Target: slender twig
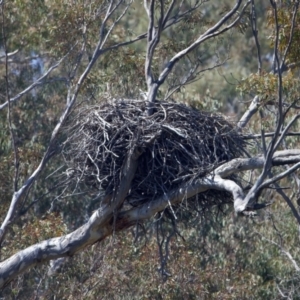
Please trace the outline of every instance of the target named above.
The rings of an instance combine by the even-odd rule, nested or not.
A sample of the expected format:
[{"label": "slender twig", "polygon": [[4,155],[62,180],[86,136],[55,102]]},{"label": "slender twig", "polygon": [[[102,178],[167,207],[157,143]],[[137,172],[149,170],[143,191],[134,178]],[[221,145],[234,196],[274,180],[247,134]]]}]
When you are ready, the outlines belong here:
[{"label": "slender twig", "polygon": [[[92,57],[90,61],[81,75],[77,81],[74,85],[69,87],[67,97],[66,106],[58,122],[52,132],[51,137],[46,150],[43,157],[40,162],[38,166],[29,177],[25,182],[21,188],[14,193],[8,211],[0,229],[0,245],[3,240],[8,226],[13,218],[21,198],[26,194],[38,177],[44,168],[51,157],[52,151],[59,133],[66,120],[74,106],[81,88],[86,78],[97,60],[98,59],[102,49],[103,41],[100,35],[97,45],[94,50]],[[111,17],[111,9],[110,7],[107,13]]]},{"label": "slender twig", "polygon": [[293,166],[285,171],[275,176],[274,176],[270,179],[263,182],[258,188],[258,190],[261,190],[265,188],[271,184],[282,179],[283,178],[289,175],[299,168],[300,168],[300,163],[298,163]]},{"label": "slender twig", "polygon": [[[292,201],[286,194],[282,189],[277,188],[276,190],[281,196],[283,198],[290,208],[292,212],[298,223],[299,226],[300,224],[300,217],[299,213],[296,208]],[[279,187],[278,183],[275,183],[275,187]]]},{"label": "slender twig", "polygon": [[290,253],[290,252],[285,249],[279,244],[272,240],[268,239],[260,234],[260,233],[257,232],[263,239],[276,246],[282,253],[286,255],[291,262],[297,272],[299,272],[300,270],[300,268],[298,264]]},{"label": "slender twig", "polygon": [[299,119],[300,115],[300,113],[296,114],[284,129],[281,133],[278,134],[279,137],[277,142],[276,143],[274,147],[275,152],[276,151],[282,141],[287,134],[287,132],[290,128],[295,122],[295,121]]},{"label": "slender twig", "polygon": [[203,34],[193,43],[190,46],[179,52],[174,56],[170,60],[167,64],[165,68],[159,76],[158,81],[159,85],[163,84],[163,83],[169,74],[172,70],[174,66],[180,59],[200,45],[200,44],[209,39],[219,35],[227,31],[236,25],[241,18],[247,6],[249,5],[250,1],[247,2],[243,7],[239,15],[233,22],[226,26],[222,29],[220,29],[236,12],[240,6],[242,1],[239,0],[232,10],[226,14],[223,18]]},{"label": "slender twig", "polygon": [[[10,98],[10,103],[16,102],[18,100],[23,96],[29,92],[36,87],[45,83],[44,79],[55,69],[59,66],[70,53],[71,50],[72,52],[73,46],[70,51],[59,60],[56,64],[52,66],[46,71],[44,75],[43,75],[34,82],[29,86],[17,95],[14,97]],[[0,105],[0,110],[8,106],[8,101],[6,101],[6,102]]]},{"label": "slender twig", "polygon": [[[200,0],[200,2],[192,7],[181,13],[179,13],[174,16],[166,21],[166,25],[165,23],[163,29],[164,30],[171,27],[172,26],[177,24],[183,20],[186,16],[187,15],[191,13],[195,10],[200,6],[202,2]],[[137,42],[148,37],[148,35],[146,31],[145,33],[141,34],[130,40],[125,42],[121,42],[105,48],[100,51],[99,50],[98,56],[112,50],[115,50],[121,47],[127,46]]]},{"label": "slender twig", "polygon": [[261,55],[260,48],[260,44],[258,38],[257,22],[257,18],[255,4],[254,0],[251,0],[251,21],[252,31],[255,41],[257,53],[258,67],[258,74],[261,74],[262,66]]},{"label": "slender twig", "polygon": [[[250,134],[248,135],[243,135],[243,139],[248,140],[252,139],[256,139],[261,138],[262,135],[260,134]],[[300,132],[288,132],[290,133],[286,133],[283,135],[288,136],[300,136]],[[264,137],[272,137],[274,136],[274,132],[270,132],[268,133],[264,133]],[[281,132],[279,135],[281,136],[283,133]]]},{"label": "slender twig", "polygon": [[[230,11],[219,21],[198,38],[198,39],[189,46],[178,53],[170,59],[166,66],[160,74],[157,80],[153,81],[153,77],[151,76],[150,67],[151,61],[146,59],[145,74],[148,81],[147,83],[148,87],[148,101],[153,102],[157,94],[159,88],[164,82],[174,67],[176,63],[186,55],[196,48],[201,44],[207,40],[217,36],[229,30],[235,26],[239,21],[242,17],[248,5],[250,4],[251,0],[248,0],[242,9],[238,16],[233,22],[221,29],[221,28],[231,17],[235,15],[243,0],[238,0],[236,4],[231,11]],[[148,111],[148,114],[151,114],[151,107]],[[156,46],[157,40],[152,44]],[[149,29],[149,31],[153,31]],[[151,58],[151,56],[148,57]]]},{"label": "slender twig", "polygon": [[279,70],[282,72],[283,67],[284,67],[287,55],[292,43],[294,35],[294,31],[296,23],[296,18],[299,5],[299,1],[296,1],[296,3],[294,5],[292,18],[291,27],[290,31],[289,40],[286,47],[282,57],[282,62],[281,60],[280,69],[278,65]]},{"label": "slender twig", "polygon": [[[262,189],[265,185],[264,181],[268,174],[273,164],[271,164],[273,155],[276,148],[275,147],[278,136],[279,137],[283,123],[283,118],[282,95],[282,74],[279,70],[278,74],[278,109],[276,126],[273,137],[267,148],[265,164],[261,173],[252,187],[249,191],[246,197],[248,203],[254,203]],[[274,14],[275,22],[275,27],[276,37],[274,49],[275,60],[278,67],[280,66],[279,55],[278,51],[279,35],[279,27],[277,7],[276,3],[271,0],[272,5]]]},{"label": "slender twig", "polygon": [[292,300],[292,298],[291,298],[287,295],[285,295],[283,291],[282,291],[277,283],[276,282],[276,287],[279,293],[282,298],[287,298],[288,300]]},{"label": "slender twig", "polygon": [[[106,16],[103,22],[102,23],[100,31],[100,40],[102,40],[102,42],[100,48],[103,48],[107,40],[114,28],[124,16],[132,3],[133,0],[129,1],[122,13],[119,16],[113,23],[107,31],[107,32],[104,36],[104,29],[108,20],[112,15],[118,8],[122,3],[124,1],[120,0],[111,10]],[[110,2],[113,3],[113,2],[114,1]]]},{"label": "slender twig", "polygon": [[6,34],[5,21],[4,14],[5,4],[1,5],[1,14],[2,36],[2,41],[5,54],[5,77],[6,101],[8,105],[7,117],[10,134],[11,141],[11,145],[14,155],[14,169],[13,190],[16,192],[18,188],[19,172],[19,155],[16,140],[15,132],[14,132],[12,119],[11,112],[11,102],[9,88],[9,82],[8,75],[9,77],[8,63],[7,38]]},{"label": "slender twig", "polygon": [[225,64],[227,60],[226,58],[224,61],[216,64],[210,67],[205,68],[198,71],[196,70],[199,68],[200,64],[196,63],[195,66],[191,67],[190,71],[189,72],[180,83],[174,86],[168,88],[168,89],[164,98],[164,100],[167,100],[168,99],[181,88],[181,87],[186,86],[199,80],[202,77],[199,77],[199,75],[207,71],[209,71],[219,67]]}]

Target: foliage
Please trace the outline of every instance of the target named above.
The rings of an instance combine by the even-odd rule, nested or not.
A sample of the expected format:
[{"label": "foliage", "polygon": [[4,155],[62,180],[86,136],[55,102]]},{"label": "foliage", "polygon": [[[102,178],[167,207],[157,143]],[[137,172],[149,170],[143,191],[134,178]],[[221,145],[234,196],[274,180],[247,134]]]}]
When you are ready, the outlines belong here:
[{"label": "foliage", "polygon": [[[11,283],[0,294],[7,299],[54,299],[189,299],[279,299],[278,287],[295,299],[299,298],[299,276],[279,246],[290,252],[297,262],[300,258],[298,251],[298,228],[289,207],[281,201],[274,190],[269,189],[260,196],[266,199],[276,199],[276,204],[261,212],[256,219],[236,218],[229,207],[213,210],[211,214],[189,214],[174,232],[173,220],[162,215],[114,236],[103,243],[96,244],[65,262],[56,274],[49,276],[48,266],[37,266]],[[0,105],[6,101],[6,78],[8,79],[10,96],[14,97],[35,80],[64,55],[69,54],[57,69],[38,86],[7,108],[0,111],[0,184],[1,200],[0,213],[3,220],[8,209],[13,192],[15,161],[8,117],[11,116],[11,127],[15,137],[19,161],[19,188],[39,164],[47,147],[53,129],[66,105],[67,88],[78,79],[73,67],[77,62],[80,72],[91,59],[108,3],[102,0],[82,1],[27,1],[5,1],[1,35],[1,66],[5,66],[4,52],[11,53],[18,51],[8,59],[8,74],[0,67]],[[236,121],[244,111],[251,95],[258,95],[262,98],[261,116],[254,117],[250,127],[254,130],[275,128],[269,116],[275,114],[272,104],[278,97],[278,76],[276,72],[270,73],[272,66],[269,58],[276,43],[276,21],[273,9],[263,1],[256,3],[263,72],[257,72],[256,48],[251,29],[249,11],[231,31],[194,50],[175,66],[159,93],[159,98],[168,97],[204,110],[224,112]],[[99,204],[92,193],[66,195],[64,183],[59,175],[67,170],[62,156],[56,155],[35,184],[22,200],[1,249],[1,260],[28,246],[55,236],[60,236],[84,223]],[[146,41],[140,40],[133,44],[104,53],[91,70],[79,92],[79,106],[99,104],[100,96],[139,98],[146,89],[144,64]],[[182,21],[164,31],[153,58],[153,73],[158,74],[170,58],[189,44],[228,11],[232,1],[224,1],[224,7],[217,1],[204,1],[200,8],[185,16]],[[135,1],[106,41],[108,46],[131,39],[147,31],[148,20],[140,1]],[[286,64],[296,63],[294,67],[282,75],[283,100],[290,104],[297,105],[299,94],[298,64],[299,60],[299,13],[297,11],[292,41],[286,55]],[[295,1],[282,1],[282,6],[278,7],[279,39],[278,51],[283,54],[289,42]],[[62,132],[52,150],[51,155],[59,153],[66,134]],[[264,147],[258,141],[251,143],[248,152],[258,153]],[[193,65],[197,67],[189,85],[182,84]],[[285,139],[287,146],[299,147],[299,138]],[[257,172],[244,173],[245,187]],[[158,226],[164,230],[164,240],[156,235]],[[288,178],[280,184],[288,188],[292,178]],[[187,1],[182,9],[190,8],[194,2]],[[291,199],[296,204],[298,190]],[[83,43],[85,51],[82,57],[80,51]],[[111,23],[107,22],[104,32],[108,30]],[[3,31],[7,37],[5,49]],[[34,59],[41,63],[37,69]],[[298,123],[293,128],[299,131]],[[217,64],[219,68],[211,70]]]},{"label": "foliage", "polygon": [[[282,1],[282,2],[277,11],[278,29],[278,33],[279,37],[278,42],[278,48],[282,55],[285,51],[287,45],[291,42],[286,58],[286,63],[294,63],[299,61],[300,55],[298,43],[300,36],[300,29],[299,25],[300,17],[299,10],[296,14],[295,23],[290,22],[293,18],[293,13],[294,9],[297,4],[297,1],[286,1]],[[274,47],[277,34],[276,29],[276,21],[274,12],[270,8],[267,14],[267,23],[271,30],[270,41],[271,39],[271,45]],[[290,36],[292,32],[292,37]]]},{"label": "foliage", "polygon": [[[268,104],[268,101],[273,100],[277,97],[278,92],[277,89],[278,83],[278,79],[277,75],[267,72],[262,72],[262,74],[251,74],[245,79],[241,81],[237,87],[243,94],[250,93],[258,95]],[[299,81],[294,75],[292,71],[288,71],[283,78],[282,82],[282,86],[283,96],[287,99],[292,102],[298,101],[299,95],[298,96],[299,85]]]}]

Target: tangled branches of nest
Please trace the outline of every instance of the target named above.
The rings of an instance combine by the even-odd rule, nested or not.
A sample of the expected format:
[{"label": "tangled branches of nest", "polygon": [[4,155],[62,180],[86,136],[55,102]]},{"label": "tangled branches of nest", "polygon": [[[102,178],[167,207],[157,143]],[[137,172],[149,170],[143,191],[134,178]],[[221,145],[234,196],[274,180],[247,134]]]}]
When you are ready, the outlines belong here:
[{"label": "tangled branches of nest", "polygon": [[[111,101],[103,101],[98,105],[81,108],[68,130],[69,137],[64,150],[65,158],[73,180],[78,183],[82,182],[91,189],[104,191],[108,194],[113,193],[119,185],[120,173],[127,154],[132,147],[139,147],[142,152],[137,169],[132,182],[130,191],[126,199],[126,203],[132,206],[137,206],[156,198],[184,183],[206,175],[222,163],[242,155],[245,144],[240,135],[235,131],[234,126],[219,115],[200,111],[184,105],[171,102],[155,102],[152,115],[147,116],[147,105],[145,101],[120,99]],[[189,203],[197,203],[198,207],[202,208],[231,201],[231,196],[225,192],[215,191],[209,191],[195,196]]]}]

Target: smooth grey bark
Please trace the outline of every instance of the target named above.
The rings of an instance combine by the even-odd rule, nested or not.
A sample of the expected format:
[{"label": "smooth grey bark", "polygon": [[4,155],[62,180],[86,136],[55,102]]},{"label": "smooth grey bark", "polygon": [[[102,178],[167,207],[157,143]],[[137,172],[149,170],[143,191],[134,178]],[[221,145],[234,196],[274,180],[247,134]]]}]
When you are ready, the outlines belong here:
[{"label": "smooth grey bark", "polygon": [[[165,195],[145,204],[142,206],[125,211],[121,211],[120,207],[124,200],[130,188],[131,182],[136,170],[140,153],[134,148],[128,155],[127,159],[123,167],[120,185],[116,194],[106,198],[107,199],[98,210],[93,213],[88,222],[76,230],[64,236],[50,239],[31,246],[25,249],[20,251],[4,261],[0,263],[0,288],[4,286],[17,276],[30,268],[57,258],[72,256],[86,247],[102,240],[113,233],[127,228],[141,221],[151,218],[158,212],[162,211],[171,204],[173,205],[209,189],[224,190],[232,193],[234,201],[234,207],[237,212],[241,212],[248,208],[248,199],[241,187],[233,181],[225,178],[232,174],[238,172],[263,168],[266,159],[262,156],[250,158],[235,159],[226,163],[219,167],[212,173],[204,178],[200,178],[192,183],[185,183],[175,190],[170,191]],[[289,164],[297,164],[300,168],[300,150],[295,149],[275,152],[272,161],[273,166],[277,166]]]}]

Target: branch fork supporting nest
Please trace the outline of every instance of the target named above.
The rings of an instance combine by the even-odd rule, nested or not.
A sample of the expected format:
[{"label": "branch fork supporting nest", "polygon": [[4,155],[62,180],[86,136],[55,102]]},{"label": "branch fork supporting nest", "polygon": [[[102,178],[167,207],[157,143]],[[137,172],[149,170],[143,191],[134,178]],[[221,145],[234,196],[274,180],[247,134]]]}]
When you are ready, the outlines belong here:
[{"label": "branch fork supporting nest", "polygon": [[[134,149],[139,149],[138,165],[132,180],[130,190],[127,195],[124,204],[135,207],[151,201],[166,194],[183,184],[204,177],[215,169],[222,163],[243,155],[245,142],[234,126],[220,115],[201,111],[175,102],[164,102],[156,101],[153,105],[153,113],[150,117],[147,113],[147,101],[141,100],[118,99],[110,101],[104,100],[98,105],[80,108],[76,116],[69,125],[67,133],[69,137],[64,148],[64,155],[73,181],[77,184],[83,184],[90,190],[103,191],[107,194],[114,194],[120,184],[122,166],[128,154]],[[208,191],[199,194],[189,201],[203,208],[232,201],[232,197],[229,193],[221,191]]]}]

